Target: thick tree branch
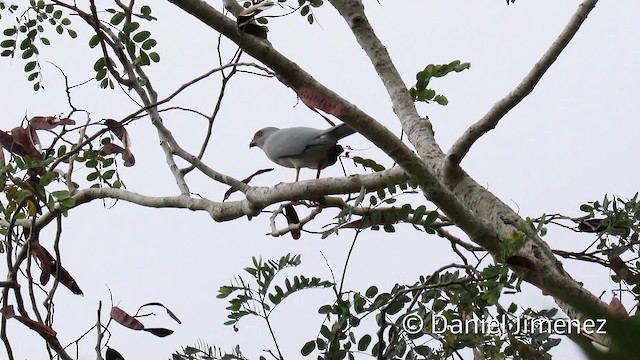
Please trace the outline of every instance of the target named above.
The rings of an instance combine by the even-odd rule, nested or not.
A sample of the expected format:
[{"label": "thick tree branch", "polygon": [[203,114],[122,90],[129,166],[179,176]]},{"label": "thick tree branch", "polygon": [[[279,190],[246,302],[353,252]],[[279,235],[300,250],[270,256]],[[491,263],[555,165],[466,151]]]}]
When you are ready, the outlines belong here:
[{"label": "thick tree branch", "polygon": [[[234,22],[204,2],[195,0],[168,0],[241,46],[243,50],[273,70],[281,81],[295,90],[308,88],[338,103],[342,112],[339,118],[375,144],[401,166],[408,175],[419,179],[424,183],[425,196],[434,203],[476,243],[486,249],[495,257],[501,258],[502,240],[508,239],[519,231],[518,224],[524,224],[523,219],[499,199],[478,184],[460,169],[457,173],[456,183],[444,182],[442,168],[445,156],[432,139],[431,131],[419,123],[411,107],[402,107],[403,99],[394,104],[395,111],[402,114],[403,127],[408,133],[417,132],[411,140],[422,159],[418,158],[394,135],[372,118],[318,82],[294,63],[273,49],[271,45],[251,36],[241,37]],[[532,236],[518,254],[531,260],[537,266],[535,276],[528,275],[525,279],[558,299],[568,302],[578,299],[606,309],[605,304],[575,281],[564,271],[546,243],[537,236]],[[334,2],[335,7],[342,9],[359,42],[365,44],[364,48],[382,50],[369,26],[359,1]],[[246,193],[248,206],[256,206],[248,213],[265,207],[264,194],[270,199],[282,201],[294,199],[299,196],[291,192],[299,188],[294,184],[280,184],[271,189],[251,188]],[[405,86],[396,80],[391,67],[378,72],[387,79],[390,93],[400,97],[407,97],[400,88]],[[311,189],[320,186],[334,187],[329,192],[335,191],[337,183],[327,182],[323,179],[303,183]],[[286,187],[291,190],[285,196],[279,199],[270,196]],[[240,211],[242,206],[237,203],[238,209],[227,208],[228,216]],[[357,193],[361,186],[356,185],[350,190]],[[377,60],[374,56],[374,67]]]},{"label": "thick tree branch", "polygon": [[584,0],[561,33],[518,86],[502,99],[493,105],[489,112],[477,122],[469,127],[461,137],[456,141],[447,154],[445,166],[445,175],[450,176],[455,174],[457,167],[475,142],[486,133],[495,128],[500,120],[529,94],[530,94],[541,79],[575,35],[589,14],[595,7],[597,0]]},{"label": "thick tree branch", "polygon": [[330,0],[330,2],[345,20],[354,34],[356,39],[369,58],[389,95],[395,113],[400,121],[401,125],[409,140],[418,151],[422,158],[436,158],[443,155],[435,140],[430,121],[426,118],[420,117],[408,90],[385,47],[375,33],[364,12],[364,6],[361,0],[354,1]]},{"label": "thick tree branch", "polygon": [[[205,2],[194,0],[168,0],[241,46],[244,51],[260,61],[275,72],[283,83],[295,90],[304,88],[308,88],[336,102],[342,110],[339,118],[368,139],[387,154],[407,172],[410,176],[418,179],[422,182],[430,200],[436,199],[438,206],[459,223],[471,237],[481,245],[494,253],[499,253],[499,241],[493,228],[466,207],[447,189],[441,187],[435,175],[436,171],[427,167],[423,161],[389,130],[374,119],[317,81],[296,64],[278,52],[270,45],[253,36],[239,36],[236,23]],[[442,152],[438,150],[438,154],[443,157]],[[361,190],[357,188],[355,192]]]}]

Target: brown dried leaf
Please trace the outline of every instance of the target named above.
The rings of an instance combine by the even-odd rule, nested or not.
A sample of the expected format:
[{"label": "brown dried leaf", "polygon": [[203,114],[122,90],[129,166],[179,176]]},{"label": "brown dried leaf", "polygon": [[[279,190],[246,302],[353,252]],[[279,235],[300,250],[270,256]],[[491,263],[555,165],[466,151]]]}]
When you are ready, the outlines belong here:
[{"label": "brown dried leaf", "polygon": [[108,347],[105,354],[105,360],[124,360],[124,358],[119,352],[112,348],[110,348]]},{"label": "brown dried leaf", "polygon": [[181,324],[181,322],[177,316],[169,309],[164,305],[158,302],[151,302],[140,306],[139,310],[147,306],[159,306],[165,309],[168,315],[178,323]]},{"label": "brown dried leaf", "polygon": [[8,305],[0,309],[0,313],[7,319],[10,319],[14,317],[15,316],[15,312],[13,306],[14,305]]},{"label": "brown dried leaf", "polygon": [[7,150],[12,153],[20,156],[24,156],[28,152],[19,143],[15,142],[13,136],[1,130],[0,131],[0,145]]},{"label": "brown dried leaf", "polygon": [[44,286],[47,284],[51,275],[50,268],[51,270],[51,260],[55,263],[55,259],[51,256],[45,248],[40,245],[38,241],[34,241],[31,247],[31,255],[38,259],[41,265],[41,269],[40,284]]},{"label": "brown dried leaf", "polygon": [[[299,218],[296,211],[295,210],[294,206],[290,204],[289,204],[285,206],[285,216],[289,225],[294,224],[298,224],[300,223]],[[301,228],[299,229],[291,230],[290,232],[294,240],[296,240],[300,239],[301,235]]]},{"label": "brown dried leaf", "polygon": [[11,130],[11,135],[15,143],[19,144],[31,158],[40,160],[42,157],[40,153],[36,148],[27,130],[21,127],[17,127]]},{"label": "brown dried leaf", "polygon": [[118,145],[111,143],[107,143],[109,144],[104,145],[100,151],[101,155],[105,156],[110,155],[115,153],[122,154],[125,152],[125,149]]},{"label": "brown dried leaf", "polygon": [[134,156],[129,149],[126,149],[124,153],[122,155],[124,162],[124,166],[127,167],[131,167],[131,166],[135,165],[135,158]]},{"label": "brown dried leaf", "polygon": [[61,125],[74,125],[76,124],[74,120],[66,118],[58,118],[54,116],[35,116],[29,121],[30,127],[36,130],[49,130]]},{"label": "brown dried leaf", "polygon": [[628,319],[629,315],[623,304],[621,302],[617,297],[613,297],[609,305],[609,309],[612,314],[621,316]]},{"label": "brown dried leaf", "polygon": [[52,255],[43,247],[38,242],[34,242],[32,249],[32,254],[40,261],[42,272],[40,279],[42,285],[46,285],[51,274],[59,280],[59,282],[69,289],[74,294],[79,295],[83,295],[83,293],[76,281],[63,266],[59,266],[60,273],[58,275],[58,265],[54,256]]},{"label": "brown dried leaf", "polygon": [[[246,178],[240,181],[246,184],[248,184],[252,179],[254,177],[263,173],[272,171],[275,169],[273,168],[270,168],[266,169],[262,169],[257,171],[253,174]],[[230,195],[234,193],[239,190],[232,188],[230,188],[230,189],[226,191],[224,196],[223,201],[227,200]]]},{"label": "brown dried leaf", "polygon": [[109,144],[104,145],[100,152],[102,156],[103,155],[110,155],[116,153],[122,155],[124,162],[124,166],[129,167],[135,165],[135,158],[131,152],[127,149],[125,149],[118,145],[111,143],[107,143]]},{"label": "brown dried leaf", "polygon": [[131,143],[128,133],[124,126],[117,121],[112,119],[105,119],[105,124],[109,129],[123,144],[126,149],[130,147]]},{"label": "brown dried leaf", "polygon": [[111,309],[110,315],[113,320],[126,327],[135,330],[143,330],[144,326],[141,322],[125,312],[116,306],[113,306]]},{"label": "brown dried leaf", "polygon": [[169,329],[163,328],[146,328],[142,330],[152,334],[159,337],[165,337],[170,335],[174,333],[174,331]]},{"label": "brown dried leaf", "polygon": [[332,98],[314,89],[307,87],[303,87],[298,90],[298,95],[303,102],[308,106],[312,108],[316,108],[321,110],[329,114],[333,115],[337,117],[344,115],[344,110],[339,102]]},{"label": "brown dried leaf", "polygon": [[57,332],[48,326],[44,324],[23,316],[15,316],[15,319],[19,321],[31,329],[35,331],[40,334],[45,334],[54,337],[57,335]]},{"label": "brown dried leaf", "polygon": [[35,331],[39,334],[48,335],[54,337],[57,335],[57,332],[50,327],[44,324],[31,319],[25,316],[16,315],[12,305],[8,305],[0,310],[5,319],[9,319],[14,318],[29,328]]},{"label": "brown dried leaf", "polygon": [[474,348],[473,351],[473,360],[484,360],[484,359],[480,353],[477,349],[478,348]]}]

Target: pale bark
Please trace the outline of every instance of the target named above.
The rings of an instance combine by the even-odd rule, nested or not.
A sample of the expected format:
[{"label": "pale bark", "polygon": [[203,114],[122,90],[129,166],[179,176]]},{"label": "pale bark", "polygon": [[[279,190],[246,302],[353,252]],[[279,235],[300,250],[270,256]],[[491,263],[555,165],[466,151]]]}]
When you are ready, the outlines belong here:
[{"label": "pale bark", "polygon": [[[361,1],[332,0],[331,3],[345,19],[358,42],[368,56],[387,90],[395,112],[410,142],[417,151],[417,156],[399,139],[377,121],[315,80],[301,68],[278,52],[269,44],[249,36],[240,37],[234,22],[206,3],[195,0],[169,0],[173,3],[241,46],[243,50],[273,70],[281,81],[295,90],[304,87],[309,87],[339,102],[345,113],[339,118],[363,135],[386,153],[410,175],[424,181],[423,191],[426,198],[437,206],[477,244],[489,251],[498,259],[501,254],[501,241],[510,238],[525,221],[508,206],[468,176],[458,165],[475,140],[493,128],[504,115],[528,94],[571,39],[597,1],[585,0],[567,26],[540,61],[518,87],[504,99],[495,104],[488,114],[465,133],[451,150],[448,157],[435,141],[429,120],[419,115],[405,85],[384,46],[376,36],[368,21]],[[534,267],[523,274],[527,280],[562,302],[580,300],[603,308],[607,306],[565,272],[546,242],[533,235],[517,255],[527,258]],[[262,203],[250,190],[246,198],[256,204]],[[320,185],[320,181],[309,181],[309,186]],[[335,193],[327,186],[325,193]],[[228,9],[233,10],[233,6],[227,1]],[[579,316],[567,309],[574,316]]]}]

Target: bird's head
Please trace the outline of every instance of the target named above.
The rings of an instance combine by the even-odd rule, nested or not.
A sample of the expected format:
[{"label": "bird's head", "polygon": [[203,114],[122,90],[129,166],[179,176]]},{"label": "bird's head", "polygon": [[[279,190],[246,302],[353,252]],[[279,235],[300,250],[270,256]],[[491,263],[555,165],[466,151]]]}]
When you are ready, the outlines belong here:
[{"label": "bird's head", "polygon": [[253,138],[250,143],[249,146],[251,148],[256,146],[262,148],[262,147],[269,135],[275,131],[279,130],[278,128],[272,127],[268,127],[259,130],[255,133]]}]

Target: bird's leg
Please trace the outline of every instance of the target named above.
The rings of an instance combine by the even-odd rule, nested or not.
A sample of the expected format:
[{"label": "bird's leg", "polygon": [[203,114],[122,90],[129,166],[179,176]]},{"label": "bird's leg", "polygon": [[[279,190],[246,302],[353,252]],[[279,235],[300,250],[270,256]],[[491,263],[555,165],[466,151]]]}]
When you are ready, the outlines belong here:
[{"label": "bird's leg", "polygon": [[317,170],[316,179],[319,179],[321,170],[321,168],[318,168]]},{"label": "bird's leg", "polygon": [[298,182],[299,178],[300,168],[296,168],[296,175],[295,182]]}]

